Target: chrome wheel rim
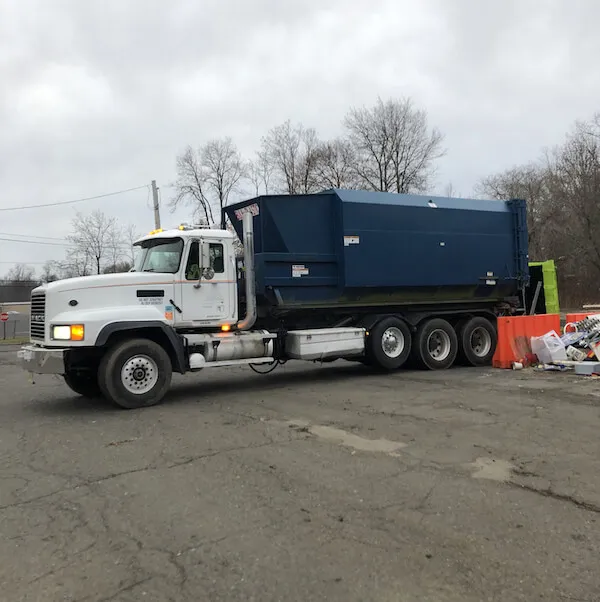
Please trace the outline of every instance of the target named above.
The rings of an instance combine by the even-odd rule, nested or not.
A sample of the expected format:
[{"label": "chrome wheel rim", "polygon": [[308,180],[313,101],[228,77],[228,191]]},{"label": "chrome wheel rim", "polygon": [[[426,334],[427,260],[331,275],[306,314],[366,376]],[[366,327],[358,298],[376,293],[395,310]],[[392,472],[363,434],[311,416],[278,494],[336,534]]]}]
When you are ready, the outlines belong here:
[{"label": "chrome wheel rim", "polygon": [[158,367],[155,361],[149,357],[144,355],[135,356],[127,360],[121,371],[121,381],[125,389],[130,393],[140,395],[147,393],[155,386],[158,380]]},{"label": "chrome wheel rim", "polygon": [[429,334],[427,341],[427,347],[430,357],[435,360],[441,362],[447,359],[451,352],[452,345],[450,335],[442,329],[436,329]]},{"label": "chrome wheel rim", "polygon": [[405,345],[404,335],[398,327],[391,327],[386,329],[382,336],[382,348],[386,356],[390,358],[398,358],[403,352]]},{"label": "chrome wheel rim", "polygon": [[482,327],[478,327],[473,330],[470,339],[470,345],[473,352],[477,357],[485,357],[490,351],[492,347],[492,338],[488,330]]}]

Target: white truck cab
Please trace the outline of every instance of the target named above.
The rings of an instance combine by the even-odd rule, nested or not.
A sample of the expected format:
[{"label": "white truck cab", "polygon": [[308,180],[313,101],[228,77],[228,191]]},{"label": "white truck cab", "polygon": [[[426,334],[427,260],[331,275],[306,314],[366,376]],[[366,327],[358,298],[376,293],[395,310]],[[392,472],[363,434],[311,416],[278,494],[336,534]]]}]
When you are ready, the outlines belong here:
[{"label": "white truck cab", "polygon": [[[155,306],[161,309],[166,321],[176,326],[191,326],[218,327],[235,323],[237,319],[237,294],[235,252],[232,234],[224,230],[190,229],[181,226],[179,230],[155,231],[135,243],[141,248],[134,269],[130,274],[138,274],[140,279],[136,284],[138,304]],[[149,290],[139,290],[148,276],[153,276],[148,280]],[[152,278],[159,273],[158,282]],[[165,287],[161,288],[161,282],[166,282]]]},{"label": "white truck cab", "polygon": [[105,329],[116,322],[159,321],[176,328],[195,327],[219,328],[234,324],[238,317],[235,255],[232,234],[223,230],[194,229],[181,226],[177,229],[164,231],[156,230],[136,241],[139,251],[134,268],[126,273],[81,277],[56,281],[36,288],[32,293],[31,324],[31,341],[48,347],[81,346],[94,345]]},{"label": "white truck cab", "polygon": [[244,220],[244,249],[249,258],[245,269],[253,274],[246,281],[246,314],[241,320],[238,315],[237,269],[233,234],[225,230],[194,228],[183,225],[173,230],[155,230],[134,243],[140,249],[133,269],[126,273],[72,278],[45,284],[32,291],[30,343],[17,352],[23,368],[32,373],[62,375],[70,389],[86,397],[103,395],[124,408],[138,408],[158,403],[169,389],[173,370],[180,373],[211,367],[244,364],[272,363],[274,335],[263,331],[250,331],[256,320],[256,305],[253,266],[253,238],[252,217],[249,213]]}]

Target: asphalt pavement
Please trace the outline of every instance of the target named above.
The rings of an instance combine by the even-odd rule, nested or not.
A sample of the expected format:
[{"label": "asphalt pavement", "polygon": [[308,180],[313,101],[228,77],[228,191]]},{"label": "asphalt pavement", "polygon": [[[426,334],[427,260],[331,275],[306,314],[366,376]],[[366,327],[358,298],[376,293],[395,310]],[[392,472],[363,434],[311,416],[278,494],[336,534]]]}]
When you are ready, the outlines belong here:
[{"label": "asphalt pavement", "polygon": [[333,601],[348,602],[591,601],[600,600],[598,557],[600,550],[600,382],[563,374],[461,369],[441,373],[401,371],[392,375],[373,374],[361,365],[344,362],[316,367],[292,363],[265,377],[244,369],[214,370],[176,379],[171,396],[162,406],[126,412],[101,401],[86,401],[71,393],[57,377],[38,377],[34,383],[14,365],[14,353],[1,353],[0,358],[0,575],[2,602],[105,601]]}]

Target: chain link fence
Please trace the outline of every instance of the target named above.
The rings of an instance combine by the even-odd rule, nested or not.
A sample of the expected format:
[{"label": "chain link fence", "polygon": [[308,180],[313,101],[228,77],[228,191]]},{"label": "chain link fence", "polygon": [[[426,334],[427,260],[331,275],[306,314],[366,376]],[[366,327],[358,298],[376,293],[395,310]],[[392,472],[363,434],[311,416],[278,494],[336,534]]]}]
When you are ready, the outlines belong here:
[{"label": "chain link fence", "polygon": [[9,319],[5,321],[0,321],[0,341],[29,338],[30,310],[30,301],[31,291],[40,284],[37,282],[0,282],[0,313],[6,313]]},{"label": "chain link fence", "polygon": [[7,340],[28,338],[29,334],[29,314],[10,311],[12,312],[6,312],[8,315],[8,321],[0,321],[0,340]]}]

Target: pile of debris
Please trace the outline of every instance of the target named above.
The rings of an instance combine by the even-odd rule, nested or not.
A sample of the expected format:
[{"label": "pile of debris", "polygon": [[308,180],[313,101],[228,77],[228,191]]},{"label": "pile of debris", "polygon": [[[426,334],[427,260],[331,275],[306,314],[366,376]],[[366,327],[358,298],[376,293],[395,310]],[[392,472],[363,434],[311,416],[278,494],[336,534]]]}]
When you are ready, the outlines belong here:
[{"label": "pile of debris", "polygon": [[[554,331],[549,332],[541,336],[531,338],[531,355],[528,362],[531,366],[536,363],[539,370],[572,371],[580,375],[600,375],[600,315],[596,316],[589,316],[579,322],[567,324],[564,334],[560,335]],[[520,366],[514,366],[516,370]]]}]

